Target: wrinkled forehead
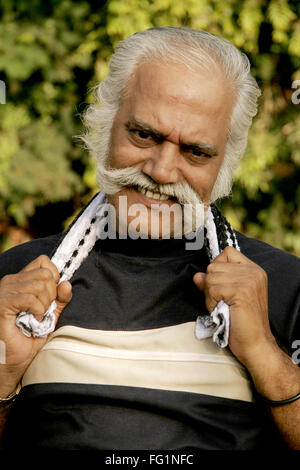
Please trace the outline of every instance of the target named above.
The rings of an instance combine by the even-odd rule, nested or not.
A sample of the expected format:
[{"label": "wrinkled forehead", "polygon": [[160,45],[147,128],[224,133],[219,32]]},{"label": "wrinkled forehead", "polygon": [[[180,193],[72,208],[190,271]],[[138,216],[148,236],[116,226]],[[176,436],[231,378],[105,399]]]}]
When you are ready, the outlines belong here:
[{"label": "wrinkled forehead", "polygon": [[150,62],[137,67],[129,82],[119,111],[135,119],[146,120],[148,125],[160,126],[168,133],[168,125],[174,124],[181,128],[186,126],[190,128],[195,126],[195,130],[210,124],[215,127],[222,126],[230,127],[230,119],[234,102],[234,92],[233,87],[229,81],[224,75],[220,67],[216,67],[213,73],[203,70],[196,71],[188,69],[184,64]]}]

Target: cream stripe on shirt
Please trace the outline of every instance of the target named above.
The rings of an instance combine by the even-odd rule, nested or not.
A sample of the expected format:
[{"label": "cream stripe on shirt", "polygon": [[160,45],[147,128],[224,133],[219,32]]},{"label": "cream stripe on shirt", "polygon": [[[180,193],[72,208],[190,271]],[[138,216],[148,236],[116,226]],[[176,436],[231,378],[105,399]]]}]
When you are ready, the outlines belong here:
[{"label": "cream stripe on shirt", "polygon": [[24,375],[23,386],[35,383],[74,383],[116,385],[191,392],[246,401],[253,401],[251,386],[247,372],[240,362],[235,358],[227,348],[220,348],[209,338],[200,341],[195,338],[194,321],[182,324],[154,329],[131,331],[113,331],[88,329],[72,326],[63,326],[50,335],[49,340],[36,357]]}]

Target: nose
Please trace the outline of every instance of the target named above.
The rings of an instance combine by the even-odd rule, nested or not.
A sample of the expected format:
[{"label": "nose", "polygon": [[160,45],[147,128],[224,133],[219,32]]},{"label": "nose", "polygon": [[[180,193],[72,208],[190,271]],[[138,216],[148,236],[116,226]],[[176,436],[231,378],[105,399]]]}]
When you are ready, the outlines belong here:
[{"label": "nose", "polygon": [[156,182],[160,184],[172,183],[176,183],[180,182],[179,157],[180,157],[177,145],[171,142],[166,141],[154,147],[151,155],[144,163],[142,170],[145,174],[149,176]]}]

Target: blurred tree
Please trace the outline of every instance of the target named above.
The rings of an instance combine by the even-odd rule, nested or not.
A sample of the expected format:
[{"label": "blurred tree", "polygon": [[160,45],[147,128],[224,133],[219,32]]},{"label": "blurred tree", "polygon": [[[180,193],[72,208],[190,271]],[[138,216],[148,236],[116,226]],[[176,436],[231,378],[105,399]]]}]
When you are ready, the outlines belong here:
[{"label": "blurred tree", "polygon": [[299,186],[300,138],[299,91],[297,95],[297,82],[300,78],[300,5],[298,0],[187,0],[110,0],[103,2],[80,0],[73,2],[69,0],[2,0],[0,8],[0,79],[6,83],[7,104],[0,106],[0,235],[3,250],[29,237],[43,236],[61,229],[63,225],[96,190],[95,164],[73,137],[82,132],[80,116],[84,106],[94,99],[90,89],[107,75],[109,56],[119,40],[137,31],[154,26],[171,25],[204,29],[231,41],[249,56],[252,65],[252,71],[263,92],[260,102],[260,110],[249,136],[249,143],[244,160],[236,174],[232,198],[223,201],[219,204],[235,228],[293,253],[300,255],[300,190]]}]

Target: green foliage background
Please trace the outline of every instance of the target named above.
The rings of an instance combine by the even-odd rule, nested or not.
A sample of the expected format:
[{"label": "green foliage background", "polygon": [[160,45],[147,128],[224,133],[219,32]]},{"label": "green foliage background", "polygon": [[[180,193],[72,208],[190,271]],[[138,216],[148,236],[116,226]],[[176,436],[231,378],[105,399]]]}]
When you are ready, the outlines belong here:
[{"label": "green foliage background", "polygon": [[119,40],[139,30],[160,25],[187,26],[205,30],[228,39],[248,55],[253,67],[253,73],[263,91],[259,114],[250,133],[246,155],[236,175],[232,198],[222,201],[221,205],[226,215],[236,229],[300,256],[300,188],[299,184],[300,142],[300,105],[292,103],[292,94],[300,95],[292,86],[292,82],[300,79],[300,4],[298,0],[110,0],[106,2],[79,0],[2,0],[0,7],[0,79],[6,83],[6,104],[0,104],[0,249],[4,250],[29,238],[42,236],[59,231],[97,189],[94,163],[74,137],[83,131],[80,114],[92,99],[91,87],[104,78],[108,69],[108,61],[114,47]]}]

